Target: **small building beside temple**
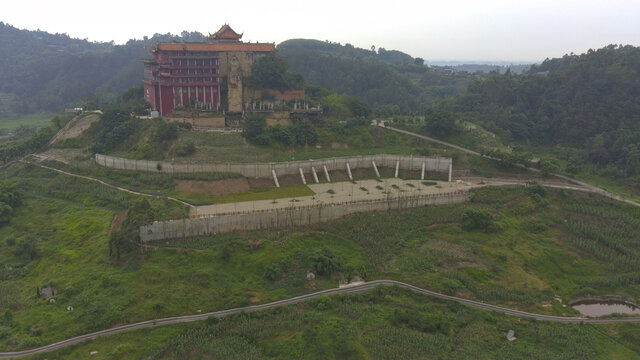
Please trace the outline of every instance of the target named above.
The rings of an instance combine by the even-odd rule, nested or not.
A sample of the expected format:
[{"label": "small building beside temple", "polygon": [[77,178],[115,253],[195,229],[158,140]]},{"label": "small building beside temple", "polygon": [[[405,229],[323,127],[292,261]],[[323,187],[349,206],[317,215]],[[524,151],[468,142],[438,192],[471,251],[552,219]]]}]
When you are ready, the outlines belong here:
[{"label": "small building beside temple", "polygon": [[[150,48],[153,59],[144,60],[144,76],[143,80],[145,100],[151,104],[151,110],[158,111],[161,116],[170,115],[175,108],[188,106],[205,111],[214,111],[241,115],[249,102],[255,101],[255,92],[248,87],[246,79],[251,73],[251,66],[257,59],[274,51],[275,43],[245,43],[241,41],[243,34],[238,34],[228,25],[224,25],[215,33],[209,36],[209,41],[201,43],[160,43]],[[304,99],[304,89],[299,97]]]}]

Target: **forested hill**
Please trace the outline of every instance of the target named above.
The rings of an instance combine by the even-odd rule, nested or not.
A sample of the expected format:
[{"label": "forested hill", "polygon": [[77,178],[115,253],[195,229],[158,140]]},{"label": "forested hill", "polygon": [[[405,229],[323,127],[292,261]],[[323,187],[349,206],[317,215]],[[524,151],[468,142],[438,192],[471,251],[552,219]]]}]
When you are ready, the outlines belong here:
[{"label": "forested hill", "polygon": [[403,52],[395,50],[387,50],[380,47],[376,52],[375,48],[370,50],[355,47],[348,43],[344,45],[327,41],[323,41],[308,39],[291,39],[281,43],[277,46],[282,53],[294,49],[304,49],[323,54],[355,59],[375,59],[393,64],[400,64],[417,62],[423,64],[425,61],[419,58],[415,58]]},{"label": "forested hill", "polygon": [[358,48],[351,45],[303,39],[296,39],[286,41],[278,45],[278,52],[289,59],[292,71],[303,74],[308,84],[319,85],[335,92],[358,96],[367,102],[380,113],[387,114],[416,112],[420,113],[436,99],[451,95],[456,95],[464,91],[472,76],[468,74],[460,75],[448,75],[443,72],[435,72],[424,66],[424,60],[395,50],[388,51],[381,47],[377,51]]},{"label": "forested hill", "polygon": [[198,32],[192,33],[183,32],[180,36],[156,34],[151,38],[140,40],[131,40],[124,45],[115,45],[111,43],[96,43],[85,40],[71,38],[65,34],[50,34],[46,32],[22,30],[0,22],[0,110],[0,117],[42,111],[58,111],[76,101],[85,100],[90,93],[97,94],[94,98],[98,101],[102,98],[113,98],[132,86],[139,86],[143,75],[141,59],[150,57],[144,46],[160,42],[183,41],[203,41],[206,37]]},{"label": "forested hill", "polygon": [[509,72],[503,75],[494,74],[485,80],[473,81],[466,93],[455,101],[455,111],[459,118],[479,123],[489,130],[515,142],[525,141],[542,145],[566,145],[583,150],[587,160],[602,166],[612,166],[628,176],[640,173],[640,48],[631,46],[619,46],[611,45],[598,50],[593,50],[581,55],[569,55],[556,59],[548,59],[538,66],[533,66],[527,74],[515,75]]}]

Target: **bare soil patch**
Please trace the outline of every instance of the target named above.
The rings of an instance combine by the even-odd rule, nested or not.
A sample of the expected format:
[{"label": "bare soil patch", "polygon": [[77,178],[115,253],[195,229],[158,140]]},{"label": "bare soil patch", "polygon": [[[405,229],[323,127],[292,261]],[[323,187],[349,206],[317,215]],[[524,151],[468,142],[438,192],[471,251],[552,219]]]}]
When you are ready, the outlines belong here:
[{"label": "bare soil patch", "polygon": [[126,217],[126,211],[123,213],[115,213],[114,217],[110,226],[109,233],[110,234],[114,231],[120,230],[122,223]]},{"label": "bare soil patch", "polygon": [[76,137],[80,135],[89,128],[91,124],[99,120],[99,116],[96,114],[91,114],[86,116],[81,117],[77,117],[73,119],[62,128],[53,138],[50,142],[50,145],[67,139]]},{"label": "bare soil patch", "polygon": [[251,188],[262,188],[275,187],[274,179],[270,178],[249,178],[248,181]]},{"label": "bare soil patch", "polygon": [[54,160],[68,164],[73,160],[78,157],[86,157],[85,150],[81,149],[69,148],[60,149],[56,148],[51,148],[40,154],[44,156],[49,160]]},{"label": "bare soil patch", "polygon": [[302,180],[299,174],[295,174],[297,175],[284,175],[278,176],[278,180],[281,187],[292,186],[300,185],[302,184]]},{"label": "bare soil patch", "polygon": [[235,178],[233,179],[228,179],[216,181],[181,180],[177,181],[176,189],[180,191],[205,194],[218,196],[223,195],[241,193],[250,190],[250,185],[246,178]]}]

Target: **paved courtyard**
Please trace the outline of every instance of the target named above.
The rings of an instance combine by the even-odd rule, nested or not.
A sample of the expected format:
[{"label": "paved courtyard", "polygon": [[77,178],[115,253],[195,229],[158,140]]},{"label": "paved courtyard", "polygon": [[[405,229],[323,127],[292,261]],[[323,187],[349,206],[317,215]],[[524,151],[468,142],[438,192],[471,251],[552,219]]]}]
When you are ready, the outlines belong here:
[{"label": "paved courtyard", "polygon": [[467,191],[472,188],[482,186],[482,184],[465,182],[449,182],[425,180],[424,182],[437,183],[436,185],[424,185],[422,180],[406,180],[394,178],[375,180],[360,180],[353,183],[348,181],[307,185],[314,191],[315,195],[291,198],[282,198],[270,200],[263,200],[200,206],[193,208],[190,215],[200,215],[198,216],[248,212],[258,210],[280,209],[285,208],[324,204],[328,205],[356,201],[377,200],[379,199],[416,196],[428,194],[440,194],[458,191]]}]

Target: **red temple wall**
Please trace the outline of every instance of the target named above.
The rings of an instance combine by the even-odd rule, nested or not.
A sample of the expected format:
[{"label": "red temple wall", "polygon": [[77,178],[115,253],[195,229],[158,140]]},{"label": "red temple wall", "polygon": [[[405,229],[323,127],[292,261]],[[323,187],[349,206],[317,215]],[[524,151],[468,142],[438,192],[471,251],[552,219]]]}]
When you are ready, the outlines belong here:
[{"label": "red temple wall", "polygon": [[160,98],[161,104],[161,115],[166,115],[172,112],[174,108],[173,99],[173,91],[171,86],[161,86],[161,100]]}]

